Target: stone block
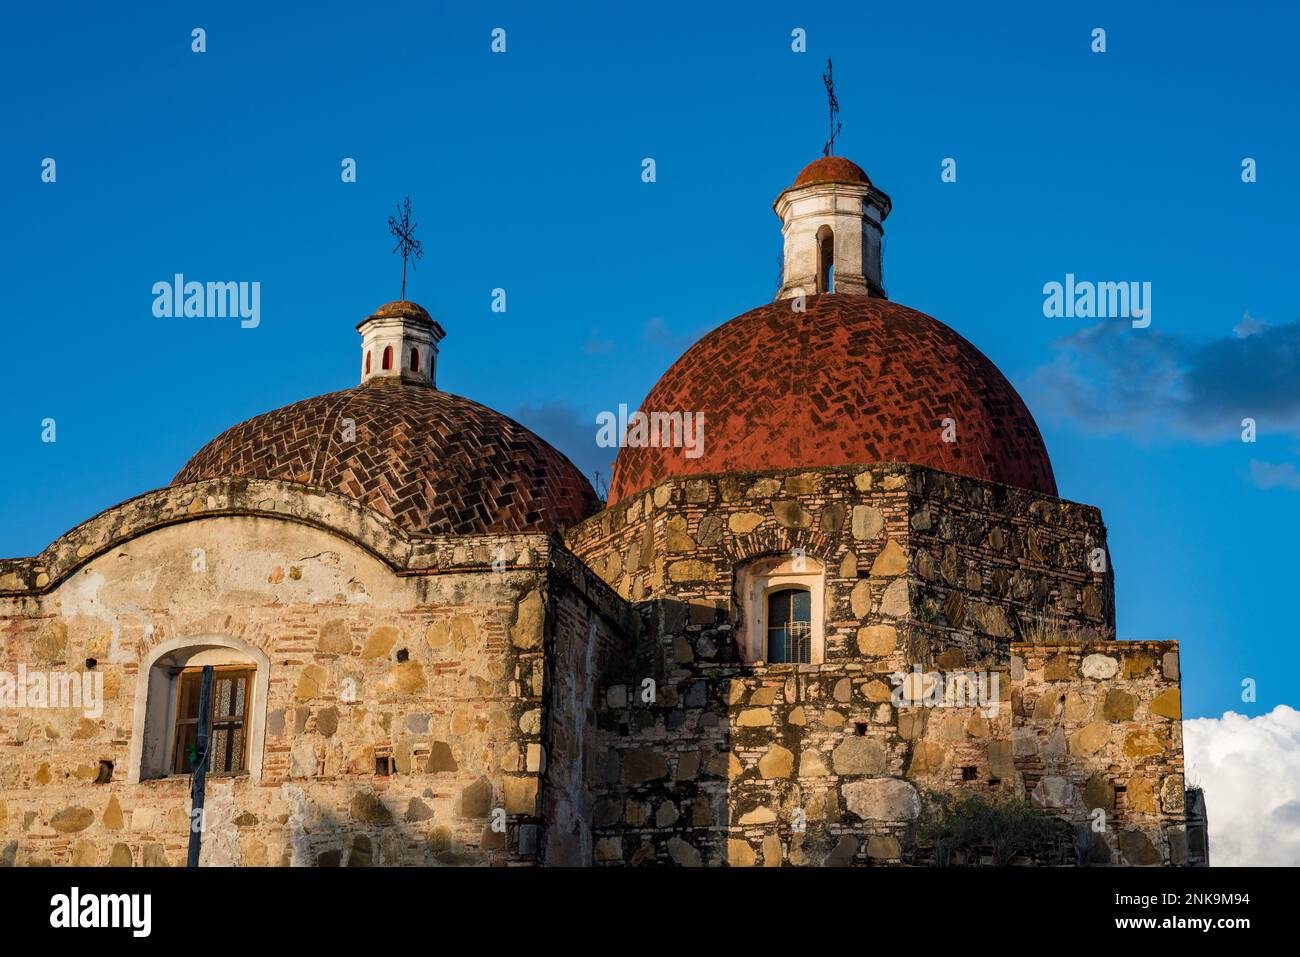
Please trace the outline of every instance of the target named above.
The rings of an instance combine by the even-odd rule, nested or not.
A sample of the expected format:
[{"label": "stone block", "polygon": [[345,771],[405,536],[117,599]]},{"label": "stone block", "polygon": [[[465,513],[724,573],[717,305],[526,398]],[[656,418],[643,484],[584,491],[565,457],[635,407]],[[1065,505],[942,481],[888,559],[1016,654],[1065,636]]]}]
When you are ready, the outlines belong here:
[{"label": "stone block", "polygon": [[775,743],[763,756],[758,763],[759,774],[763,779],[780,778],[786,778],[790,776],[793,770],[794,756],[791,751]]},{"label": "stone block", "polygon": [[864,655],[878,656],[890,654],[896,650],[897,644],[897,631],[895,627],[888,625],[872,625],[859,628],[857,635],[857,644],[859,652]]},{"label": "stone block", "polygon": [[884,525],[883,513],[876,507],[865,505],[855,505],[853,509],[851,529],[853,537],[860,541],[869,541],[875,539],[880,533]]},{"label": "stone block", "polygon": [[920,812],[921,804],[918,792],[909,782],[895,778],[874,778],[844,784],[841,789],[848,810],[859,817],[868,820],[896,822],[907,822],[915,819]]}]

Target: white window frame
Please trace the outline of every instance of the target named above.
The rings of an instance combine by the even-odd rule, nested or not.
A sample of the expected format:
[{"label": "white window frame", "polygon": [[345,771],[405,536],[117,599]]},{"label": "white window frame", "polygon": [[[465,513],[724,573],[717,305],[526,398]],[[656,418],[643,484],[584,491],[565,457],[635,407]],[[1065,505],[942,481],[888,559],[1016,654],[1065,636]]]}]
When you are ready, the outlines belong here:
[{"label": "white window frame", "polygon": [[752,561],[738,570],[736,589],[740,602],[738,645],[743,661],[750,664],[767,664],[768,597],[774,592],[792,588],[807,590],[810,594],[810,664],[819,665],[824,662],[825,578],[823,565],[815,559],[805,556],[780,556]]},{"label": "white window frame", "polygon": [[247,753],[245,765],[251,784],[258,785],[261,780],[265,741],[270,661],[262,650],[239,639],[216,634],[172,639],[151,649],[141,663],[137,680],[128,783],[171,776],[174,753],[176,694],[180,669],[208,665],[241,665],[255,668],[245,728]]}]

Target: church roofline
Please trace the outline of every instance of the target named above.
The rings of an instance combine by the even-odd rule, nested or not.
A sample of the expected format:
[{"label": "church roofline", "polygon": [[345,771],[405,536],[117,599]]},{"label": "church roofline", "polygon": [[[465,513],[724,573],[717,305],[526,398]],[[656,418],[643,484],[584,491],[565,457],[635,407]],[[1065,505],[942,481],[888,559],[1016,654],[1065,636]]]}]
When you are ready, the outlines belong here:
[{"label": "church roofline", "polygon": [[280,519],[334,533],[377,558],[397,574],[425,575],[449,572],[497,571],[489,564],[453,561],[453,552],[478,540],[499,545],[503,540],[517,542],[532,554],[528,564],[511,564],[509,571],[540,570],[550,567],[555,546],[564,547],[559,534],[544,531],[505,533],[414,535],[384,515],[344,495],[290,481],[263,479],[221,478],[165,487],[142,494],[105,510],[59,536],[36,556],[0,559],[0,598],[49,593],[86,564],[127,542],[166,527],[216,517],[242,516]]}]

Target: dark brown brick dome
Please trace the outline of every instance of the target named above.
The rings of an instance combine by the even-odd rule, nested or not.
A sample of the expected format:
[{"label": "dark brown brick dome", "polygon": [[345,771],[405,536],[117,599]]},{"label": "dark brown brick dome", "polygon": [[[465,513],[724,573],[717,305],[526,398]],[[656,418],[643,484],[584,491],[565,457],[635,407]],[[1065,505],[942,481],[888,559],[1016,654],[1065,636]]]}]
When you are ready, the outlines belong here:
[{"label": "dark brown brick dome", "polygon": [[[173,479],[173,485],[217,477],[240,477],[288,480],[343,494],[394,520],[413,533],[463,534],[549,530],[570,526],[601,507],[588,481],[565,456],[518,423],[474,401],[422,385],[375,383],[308,399],[256,417],[228,429],[200,450]],[[345,418],[355,421],[355,441],[345,442]]]},{"label": "dark brown brick dome", "polygon": [[[993,363],[956,332],[927,315],[883,299],[856,295],[829,294],[807,297],[805,313],[792,310],[793,300],[778,300],[741,315],[708,334],[685,353],[660,379],[639,408],[646,412],[704,412],[703,454],[688,459],[681,448],[625,447],[617,456],[610,487],[610,504],[670,476],[785,468],[903,462],[1054,495],[1058,494],[1052,467],[1038,428],[1021,398]],[[955,419],[957,442],[941,441],[942,419]]]}]

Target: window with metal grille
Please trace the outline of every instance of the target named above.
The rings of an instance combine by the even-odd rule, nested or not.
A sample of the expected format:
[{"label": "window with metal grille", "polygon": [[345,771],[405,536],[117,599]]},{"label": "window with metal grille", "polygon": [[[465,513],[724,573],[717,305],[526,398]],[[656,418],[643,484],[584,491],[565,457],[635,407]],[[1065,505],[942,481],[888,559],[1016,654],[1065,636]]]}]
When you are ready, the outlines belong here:
[{"label": "window with metal grille", "polygon": [[768,595],[767,634],[767,662],[772,663],[811,663],[811,593],[805,589],[783,589]]},{"label": "window with metal grille", "polygon": [[[254,669],[241,666],[215,666],[213,676],[210,709],[210,726],[208,756],[208,773],[213,775],[242,773],[246,768],[247,737],[246,726]],[[175,747],[172,766],[174,774],[188,774],[197,759],[197,739],[200,695],[203,668],[184,668],[177,676],[177,695],[175,729]]]}]

